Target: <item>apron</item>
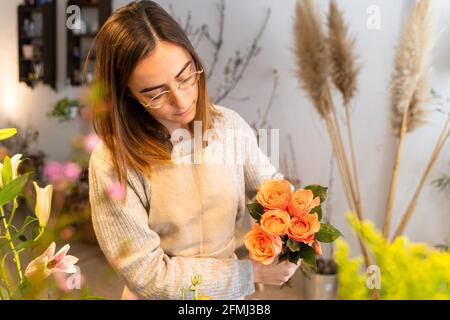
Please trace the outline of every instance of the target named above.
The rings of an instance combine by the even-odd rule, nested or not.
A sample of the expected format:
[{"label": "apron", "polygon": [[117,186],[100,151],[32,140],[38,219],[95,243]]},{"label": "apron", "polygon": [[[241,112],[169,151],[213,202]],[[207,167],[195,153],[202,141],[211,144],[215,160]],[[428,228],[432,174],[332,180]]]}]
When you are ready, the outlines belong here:
[{"label": "apron", "polygon": [[[185,149],[173,158],[178,163],[152,165],[150,192],[149,227],[159,235],[161,240],[160,246],[168,256],[200,258],[236,258],[234,236],[239,198],[241,194],[236,178],[235,170],[239,170],[238,166],[231,164],[214,164],[202,162],[204,158],[200,155],[200,163],[186,163],[193,155]],[[126,286],[122,295],[122,299],[139,299]],[[215,140],[208,143],[204,150],[215,147],[218,142]],[[193,140],[188,140],[180,143],[185,143],[187,147]],[[217,156],[216,149],[209,149],[214,151],[215,156]]]}]

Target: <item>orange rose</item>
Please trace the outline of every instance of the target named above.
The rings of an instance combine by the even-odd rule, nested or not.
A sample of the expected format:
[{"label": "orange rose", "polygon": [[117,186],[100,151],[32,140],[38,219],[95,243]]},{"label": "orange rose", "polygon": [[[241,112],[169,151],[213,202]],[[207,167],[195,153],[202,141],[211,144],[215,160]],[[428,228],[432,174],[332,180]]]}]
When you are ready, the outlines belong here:
[{"label": "orange rose", "polygon": [[291,219],[290,214],[286,211],[279,209],[275,209],[273,210],[269,210],[264,213],[261,218],[260,223],[261,227],[265,232],[274,236],[281,236],[285,235],[290,224]]},{"label": "orange rose", "polygon": [[251,231],[246,235],[245,240],[245,247],[249,250],[250,258],[261,263],[266,265],[271,264],[280,253],[282,248],[282,242],[280,237],[273,236],[264,232],[259,224],[254,224]]},{"label": "orange rose", "polygon": [[260,187],[257,194],[256,198],[257,202],[261,204],[265,209],[277,209],[286,210],[287,207],[291,199],[292,193],[291,187],[290,183],[286,180],[273,180],[266,180]]},{"label": "orange rose", "polygon": [[297,189],[292,195],[291,201],[289,202],[288,209],[291,215],[298,217],[301,217],[307,214],[314,208],[320,205],[320,197],[313,198],[313,193],[311,190],[303,189]]},{"label": "orange rose", "polygon": [[302,217],[295,217],[291,219],[291,223],[288,229],[287,233],[290,238],[298,242],[303,242],[307,244],[312,244],[314,241],[315,232],[316,234],[320,228],[320,222],[316,213],[311,214],[307,214]]}]

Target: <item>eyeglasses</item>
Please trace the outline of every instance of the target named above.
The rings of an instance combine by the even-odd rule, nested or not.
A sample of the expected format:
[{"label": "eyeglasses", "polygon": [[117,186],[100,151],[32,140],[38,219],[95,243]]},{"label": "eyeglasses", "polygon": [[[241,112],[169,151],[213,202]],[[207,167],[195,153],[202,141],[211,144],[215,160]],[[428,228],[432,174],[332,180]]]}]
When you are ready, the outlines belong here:
[{"label": "eyeglasses", "polygon": [[151,109],[158,109],[164,106],[170,99],[170,95],[172,91],[179,90],[184,90],[189,89],[196,85],[200,78],[200,76],[205,70],[199,70],[190,74],[182,80],[178,81],[176,86],[172,89],[163,91],[151,98],[149,98],[147,103],[143,103],[143,107]]}]

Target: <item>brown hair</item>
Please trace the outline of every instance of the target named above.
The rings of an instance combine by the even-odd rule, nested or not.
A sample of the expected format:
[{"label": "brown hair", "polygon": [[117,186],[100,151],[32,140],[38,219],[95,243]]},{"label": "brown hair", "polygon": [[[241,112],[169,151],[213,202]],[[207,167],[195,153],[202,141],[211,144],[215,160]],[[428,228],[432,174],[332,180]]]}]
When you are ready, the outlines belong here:
[{"label": "brown hair", "polygon": [[[163,142],[159,133],[164,132],[164,127],[136,100],[130,95],[127,85],[130,76],[138,62],[154,50],[158,41],[167,42],[182,47],[190,53],[197,69],[204,69],[200,60],[186,34],[180,26],[163,8],[153,1],[135,1],[116,10],[103,25],[96,37],[89,55],[96,46],[96,66],[95,79],[97,83],[102,85],[105,96],[106,108],[103,112],[95,112],[94,123],[94,129],[111,153],[115,171],[121,184],[126,185],[128,167],[151,177],[151,163],[171,160],[171,145]],[[212,116],[221,114],[213,105],[207,93],[205,73],[199,79],[197,109],[194,121],[202,121],[203,133],[214,126]],[[189,125],[192,132],[193,121]]]}]

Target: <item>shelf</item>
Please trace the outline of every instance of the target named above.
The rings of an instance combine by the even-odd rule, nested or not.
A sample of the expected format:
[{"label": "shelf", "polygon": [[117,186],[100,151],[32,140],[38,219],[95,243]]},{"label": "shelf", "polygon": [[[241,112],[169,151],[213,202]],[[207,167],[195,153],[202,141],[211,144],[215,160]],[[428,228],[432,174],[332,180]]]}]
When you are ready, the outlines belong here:
[{"label": "shelf", "polygon": [[42,57],[41,59],[32,58],[34,59],[27,59],[20,57],[19,60],[21,62],[43,62],[43,61]]},{"label": "shelf", "polygon": [[[91,46],[98,32],[88,32],[81,34],[74,34],[73,30],[67,29],[67,59],[66,80],[73,86],[79,86],[83,84],[81,80],[82,74],[87,57],[86,53],[91,49]],[[111,14],[112,10],[112,0],[98,0],[97,3],[92,3],[85,0],[69,0],[66,6],[76,5],[83,9],[95,10],[95,12],[89,12],[90,14],[86,16],[86,25],[91,26],[95,24],[99,30]],[[93,61],[94,63],[96,59],[95,54],[95,48],[93,48],[92,55],[88,62],[87,74],[92,74],[94,71]],[[88,26],[87,30],[91,29]]]},{"label": "shelf", "polygon": [[96,33],[92,33],[80,34],[76,34],[72,33],[72,36],[76,38],[92,38],[96,36]]},{"label": "shelf", "polygon": [[42,13],[42,6],[28,6],[20,5],[19,8],[20,11],[26,13]]},{"label": "shelf", "polygon": [[39,40],[43,38],[43,36],[42,35],[38,35],[32,36],[21,35],[19,38],[19,39],[24,40],[32,40],[39,39]]},{"label": "shelf", "polygon": [[[19,67],[18,78],[20,82],[25,82],[28,86],[33,87],[38,83],[47,84],[56,90],[57,59],[56,14],[56,0],[42,4],[43,5],[29,6],[20,5],[17,7],[18,53]],[[34,35],[28,35],[25,31],[26,20],[36,24],[38,21],[42,31]],[[30,59],[25,59],[23,55],[23,45],[33,45],[35,52],[37,56]],[[27,75],[39,72],[40,76],[39,79],[30,79]],[[35,17],[33,13],[39,13],[39,17]],[[37,70],[38,66],[42,66],[42,70]]]}]

